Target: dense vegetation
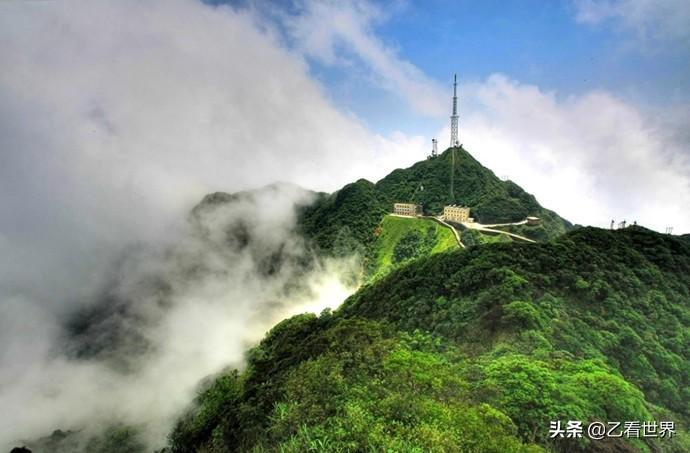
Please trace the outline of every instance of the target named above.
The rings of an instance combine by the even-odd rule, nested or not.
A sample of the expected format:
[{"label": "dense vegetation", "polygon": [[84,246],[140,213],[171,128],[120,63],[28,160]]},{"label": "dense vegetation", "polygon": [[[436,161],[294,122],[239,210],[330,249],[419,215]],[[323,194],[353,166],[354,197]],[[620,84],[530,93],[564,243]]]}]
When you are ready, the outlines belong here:
[{"label": "dense vegetation", "polygon": [[[546,244],[490,244],[418,259],[357,292],[335,313],[296,316],[279,324],[247,356],[247,370],[223,374],[202,389],[195,403],[170,436],[171,452],[269,451],[522,452],[551,451],[637,451],[690,452],[687,428],[690,417],[690,242],[637,228],[615,231],[582,228]],[[673,420],[679,425],[674,439],[629,440],[621,438],[592,442],[585,439],[548,439],[550,420],[617,421]]]},{"label": "dense vegetation", "polygon": [[316,245],[320,250],[330,252],[337,256],[348,255],[356,251],[366,255],[375,239],[374,232],[386,213],[391,211],[391,207],[384,205],[380,200],[374,184],[361,178],[356,182],[347,185],[340,190],[331,195],[319,194],[316,201],[311,205],[304,208],[301,212],[299,224],[300,231]]},{"label": "dense vegetation", "polygon": [[543,209],[533,197],[511,181],[502,181],[494,175],[492,171],[484,167],[462,148],[450,148],[436,158],[419,162],[407,169],[397,169],[376,184],[384,202],[391,205],[394,201],[406,200],[422,204],[427,214],[437,214],[443,211],[443,205],[454,204],[463,205],[471,207],[473,217],[484,223],[512,222],[521,220],[530,215],[543,215],[548,222],[559,219],[554,214]]}]

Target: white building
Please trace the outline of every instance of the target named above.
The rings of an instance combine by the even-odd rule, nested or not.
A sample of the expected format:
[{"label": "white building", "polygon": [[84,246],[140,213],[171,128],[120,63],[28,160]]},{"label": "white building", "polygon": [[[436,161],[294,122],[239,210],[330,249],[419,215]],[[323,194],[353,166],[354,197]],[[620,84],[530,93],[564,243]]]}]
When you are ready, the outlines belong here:
[{"label": "white building", "polygon": [[418,216],[422,215],[422,206],[417,204],[407,203],[394,203],[393,214],[408,216]]},{"label": "white building", "polygon": [[454,205],[444,206],[443,217],[444,220],[449,221],[460,223],[467,222],[473,222],[473,220],[470,216],[470,207],[463,207]]}]

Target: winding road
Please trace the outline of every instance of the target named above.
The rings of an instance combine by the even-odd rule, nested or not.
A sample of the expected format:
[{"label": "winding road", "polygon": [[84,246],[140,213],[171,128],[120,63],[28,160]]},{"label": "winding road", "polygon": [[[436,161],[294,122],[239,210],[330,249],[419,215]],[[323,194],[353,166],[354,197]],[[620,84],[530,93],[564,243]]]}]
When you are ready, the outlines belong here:
[{"label": "winding road", "polygon": [[[506,226],[523,225],[527,223],[527,219],[518,222],[497,224],[485,224],[464,222],[460,223],[466,228],[489,233],[500,234],[504,234],[512,238],[531,243],[536,243],[536,241],[520,235],[508,232],[502,230],[494,229],[496,227]],[[450,229],[454,235],[460,247],[464,249],[466,246],[462,243],[460,234],[458,232],[455,227],[448,223],[440,216],[421,216],[417,217],[394,214],[387,214],[395,217],[412,218],[422,218],[432,220]]]},{"label": "winding road", "polygon": [[501,230],[494,229],[491,227],[502,226],[517,225],[521,225],[527,223],[525,219],[524,221],[515,223],[501,224],[486,225],[477,223],[473,223],[463,222],[462,224],[465,228],[477,230],[486,232],[504,234],[510,237],[514,238],[531,243],[536,243],[536,241],[523,236]]}]

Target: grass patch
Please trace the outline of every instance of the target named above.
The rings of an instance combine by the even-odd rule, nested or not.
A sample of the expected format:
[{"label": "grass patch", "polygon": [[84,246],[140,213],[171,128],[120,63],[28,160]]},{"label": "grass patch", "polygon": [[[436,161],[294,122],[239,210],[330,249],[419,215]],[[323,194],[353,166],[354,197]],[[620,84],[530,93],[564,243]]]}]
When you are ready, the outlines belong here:
[{"label": "grass patch", "polygon": [[430,219],[416,218],[407,218],[388,215],[384,218],[376,232],[377,236],[374,246],[374,265],[370,275],[372,280],[378,279],[401,265],[414,259],[450,250],[456,250],[459,246],[451,230]]}]

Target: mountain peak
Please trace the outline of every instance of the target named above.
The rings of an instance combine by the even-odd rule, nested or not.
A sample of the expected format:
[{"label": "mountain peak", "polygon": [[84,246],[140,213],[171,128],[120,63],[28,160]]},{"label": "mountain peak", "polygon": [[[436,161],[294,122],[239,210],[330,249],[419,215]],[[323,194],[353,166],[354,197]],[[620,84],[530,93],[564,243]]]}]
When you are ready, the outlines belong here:
[{"label": "mountain peak", "polygon": [[447,149],[438,156],[421,161],[406,169],[397,169],[377,183],[377,187],[384,195],[387,202],[406,201],[422,204],[426,215],[437,215],[443,210],[443,206],[453,204],[469,206],[474,217],[480,222],[487,223],[516,222],[530,216],[548,217],[547,221],[556,221],[563,224],[562,233],[571,225],[559,217],[541,207],[534,197],[526,192],[512,181],[502,181],[489,169],[483,166],[462,146]]}]

